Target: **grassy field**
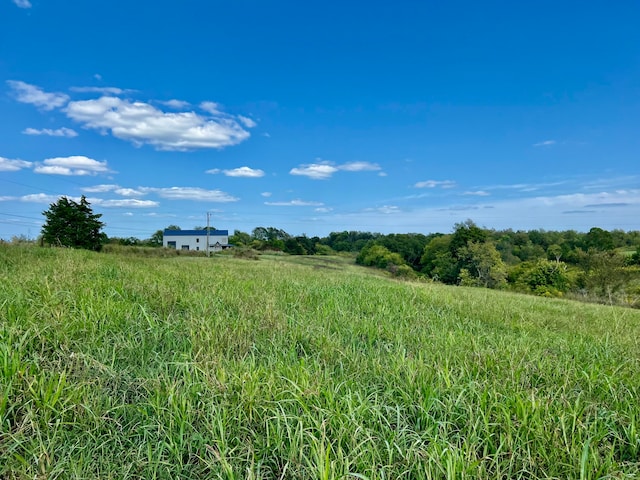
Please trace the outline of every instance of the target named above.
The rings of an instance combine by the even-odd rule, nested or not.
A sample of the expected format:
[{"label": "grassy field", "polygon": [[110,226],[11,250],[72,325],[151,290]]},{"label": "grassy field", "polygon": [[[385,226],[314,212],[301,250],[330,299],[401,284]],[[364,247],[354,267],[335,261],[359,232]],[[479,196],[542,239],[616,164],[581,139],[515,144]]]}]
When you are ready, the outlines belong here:
[{"label": "grassy field", "polygon": [[579,479],[640,478],[640,311],[477,289],[394,281],[338,258],[261,257],[258,262],[219,256],[211,258],[138,258],[78,251],[0,245],[0,478],[195,479],[381,479],[538,478]]}]

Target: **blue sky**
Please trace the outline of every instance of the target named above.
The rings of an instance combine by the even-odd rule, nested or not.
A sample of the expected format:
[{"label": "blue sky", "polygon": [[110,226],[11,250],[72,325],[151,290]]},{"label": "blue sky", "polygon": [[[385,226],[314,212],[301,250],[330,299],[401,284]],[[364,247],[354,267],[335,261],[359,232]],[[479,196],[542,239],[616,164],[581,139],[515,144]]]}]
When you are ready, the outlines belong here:
[{"label": "blue sky", "polygon": [[168,1],[0,0],[0,238],[39,235],[43,211],[62,194],[76,199],[85,194],[112,236],[147,238],[170,223],[186,228],[203,225],[210,211],[216,228],[249,231],[258,226],[274,226],[292,233],[324,236],[332,231],[355,230],[391,233],[450,231],[455,223],[470,218],[484,227],[586,231],[590,228],[640,230],[640,4],[635,0],[572,2],[373,1],[361,2]]}]

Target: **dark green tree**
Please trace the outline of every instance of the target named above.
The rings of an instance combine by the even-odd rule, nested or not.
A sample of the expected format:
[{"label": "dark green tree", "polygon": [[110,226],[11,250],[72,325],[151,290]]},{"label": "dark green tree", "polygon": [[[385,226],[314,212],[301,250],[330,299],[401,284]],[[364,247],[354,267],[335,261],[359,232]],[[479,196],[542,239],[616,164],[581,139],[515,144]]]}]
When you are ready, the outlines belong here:
[{"label": "dark green tree", "polygon": [[66,197],[61,197],[56,203],[52,203],[47,211],[43,212],[46,221],[42,229],[42,238],[44,242],[54,246],[61,246],[99,251],[102,245],[107,240],[107,236],[101,231],[105,224],[100,221],[101,214],[94,214],[88,201],[83,195],[78,203]]},{"label": "dark green tree", "polygon": [[163,244],[163,230],[157,230],[148,240],[148,244],[155,247],[161,247]]}]

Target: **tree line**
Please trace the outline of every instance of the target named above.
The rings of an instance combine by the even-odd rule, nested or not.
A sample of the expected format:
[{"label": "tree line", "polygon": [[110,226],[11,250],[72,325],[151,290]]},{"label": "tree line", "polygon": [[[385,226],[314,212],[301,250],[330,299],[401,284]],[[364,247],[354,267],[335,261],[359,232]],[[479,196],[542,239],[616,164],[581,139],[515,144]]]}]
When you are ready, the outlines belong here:
[{"label": "tree line", "polygon": [[[293,236],[275,227],[256,227],[249,233],[236,230],[228,242],[240,249],[262,251],[279,251],[293,255],[316,255],[351,254],[360,265],[385,269],[397,277],[426,278],[448,284],[508,289],[545,296],[581,295],[595,300],[640,305],[640,231],[606,230],[595,226],[587,232],[534,230],[524,231],[485,229],[468,220],[454,225],[451,233],[434,233],[427,235],[418,233],[388,234],[354,231],[332,232],[326,237]],[[163,230],[156,231],[150,238],[142,240],[134,237],[108,237],[102,231],[104,224],[83,196],[78,203],[63,196],[42,214],[47,218],[41,234],[41,244],[100,250],[104,244],[162,247]],[[167,229],[180,230],[178,225],[169,225]],[[204,231],[208,227],[193,227]]]}]

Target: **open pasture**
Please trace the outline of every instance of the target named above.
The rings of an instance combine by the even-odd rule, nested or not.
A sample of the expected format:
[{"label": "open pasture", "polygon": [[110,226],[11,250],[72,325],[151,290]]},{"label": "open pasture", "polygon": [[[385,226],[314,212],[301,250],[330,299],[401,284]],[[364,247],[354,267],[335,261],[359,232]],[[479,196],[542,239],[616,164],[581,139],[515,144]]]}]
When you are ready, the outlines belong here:
[{"label": "open pasture", "polygon": [[337,258],[262,257],[258,262],[217,255],[212,258],[142,258],[72,250],[0,245],[0,478],[43,478],[165,478],[280,479],[637,478],[640,474],[640,311],[478,289],[395,281]]}]

